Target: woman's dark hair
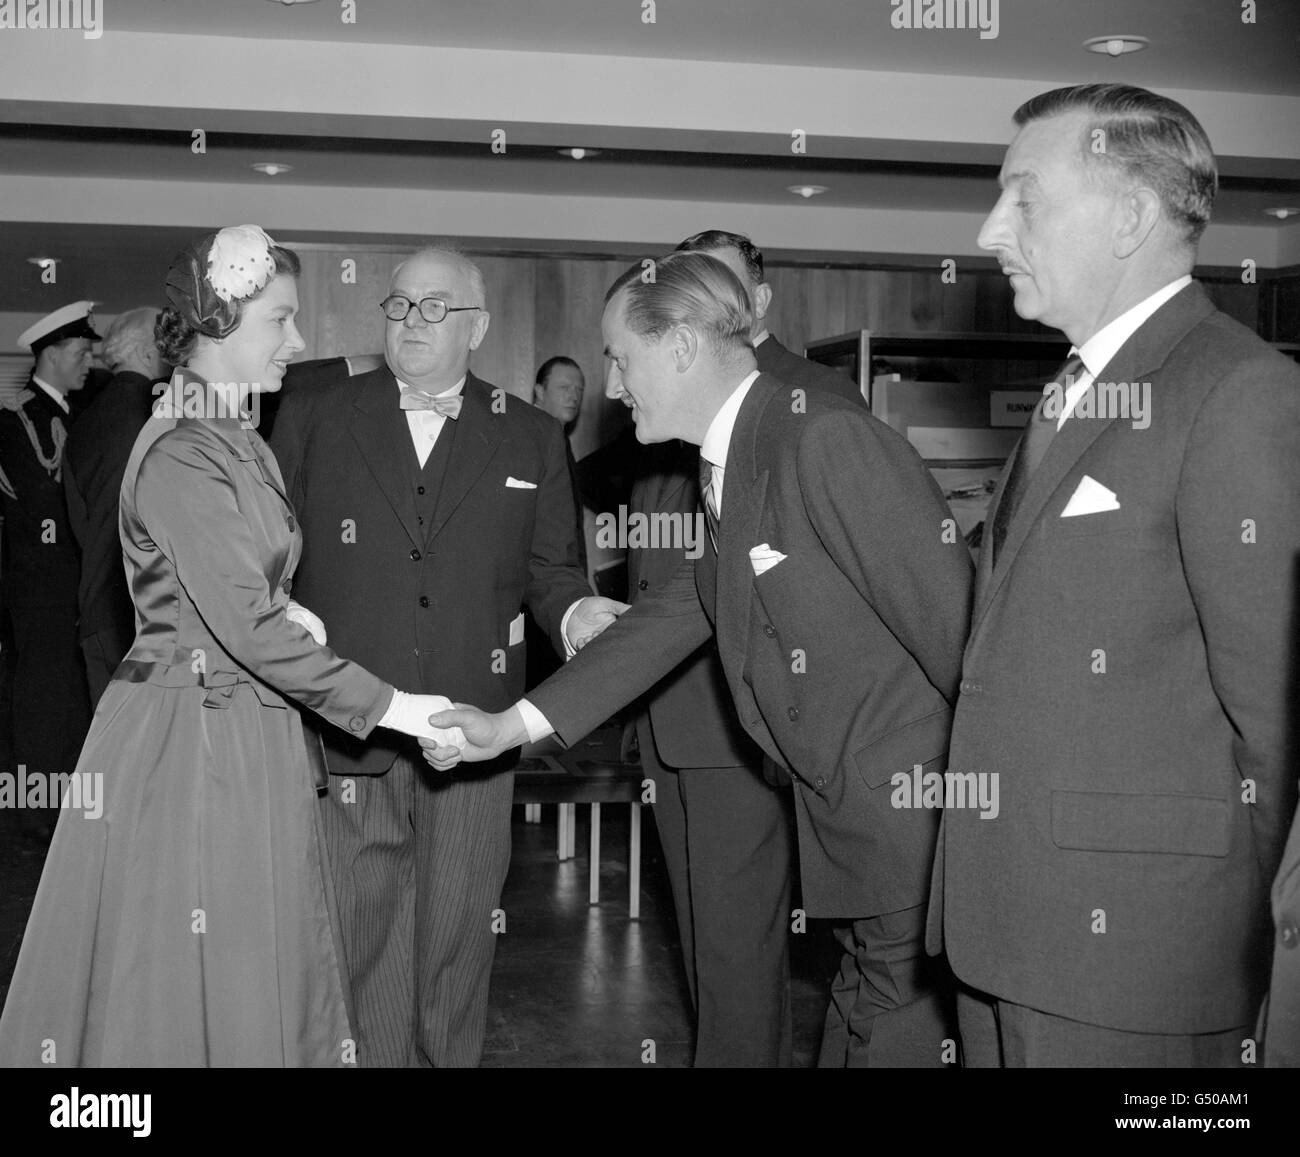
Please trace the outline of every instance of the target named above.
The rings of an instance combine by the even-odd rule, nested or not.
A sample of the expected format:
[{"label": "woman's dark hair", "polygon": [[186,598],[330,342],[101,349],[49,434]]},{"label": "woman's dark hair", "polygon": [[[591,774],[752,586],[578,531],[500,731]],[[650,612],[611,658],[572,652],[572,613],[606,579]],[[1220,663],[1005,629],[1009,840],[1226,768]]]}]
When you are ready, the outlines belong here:
[{"label": "woman's dark hair", "polygon": [[[154,329],[154,341],[164,361],[173,366],[185,365],[193,353],[200,331],[188,323],[173,306],[167,305],[161,310]],[[295,278],[301,274],[301,263],[295,251],[279,246],[271,246],[270,253],[274,262],[276,275],[287,274]],[[242,318],[243,307],[249,302],[255,300],[264,290],[237,302],[237,316]]]}]

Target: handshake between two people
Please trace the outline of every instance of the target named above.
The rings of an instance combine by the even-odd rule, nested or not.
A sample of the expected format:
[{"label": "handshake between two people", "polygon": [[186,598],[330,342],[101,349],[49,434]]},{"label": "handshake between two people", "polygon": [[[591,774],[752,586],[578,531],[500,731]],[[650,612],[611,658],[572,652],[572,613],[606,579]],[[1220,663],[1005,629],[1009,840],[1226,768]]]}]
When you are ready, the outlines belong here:
[{"label": "handshake between two people", "polygon": [[[517,705],[497,714],[489,714],[469,704],[453,703],[445,696],[429,694],[409,694],[395,690],[393,700],[380,724],[418,738],[426,762],[439,771],[449,770],[461,761],[476,762],[492,759],[506,750],[523,745],[530,738],[528,728]],[[627,604],[593,595],[576,604],[566,623],[566,638],[574,653],[595,638],[629,608]]]}]

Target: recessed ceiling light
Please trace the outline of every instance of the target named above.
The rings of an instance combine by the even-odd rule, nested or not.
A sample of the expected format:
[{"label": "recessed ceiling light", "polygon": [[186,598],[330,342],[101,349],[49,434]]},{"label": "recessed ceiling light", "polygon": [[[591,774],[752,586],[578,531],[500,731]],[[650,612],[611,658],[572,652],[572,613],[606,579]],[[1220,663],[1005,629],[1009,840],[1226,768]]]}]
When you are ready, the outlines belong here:
[{"label": "recessed ceiling light", "polygon": [[297,4],[313,3],[318,1],[316,0],[270,0],[270,2],[280,4],[283,6],[289,6]]},{"label": "recessed ceiling light", "polygon": [[1091,52],[1115,57],[1144,50],[1149,46],[1150,42],[1146,37],[1130,35],[1115,35],[1090,38],[1084,42],[1084,47]]},{"label": "recessed ceiling light", "polygon": [[828,187],[817,185],[794,185],[788,187],[788,191],[798,195],[806,199],[819,195],[828,191]]},{"label": "recessed ceiling light", "polygon": [[43,269],[56,266],[60,259],[49,257],[30,257],[26,259],[28,263],[41,267]]},{"label": "recessed ceiling light", "polygon": [[1275,207],[1264,209],[1265,213],[1280,220],[1284,220],[1291,216],[1300,215],[1300,208],[1292,207]]},{"label": "recessed ceiling light", "polygon": [[285,164],[277,163],[264,162],[262,163],[256,163],[251,166],[254,170],[272,177],[292,171],[293,166]]},{"label": "recessed ceiling light", "polygon": [[589,148],[574,147],[557,150],[562,155],[567,156],[575,160],[579,160],[588,159],[600,155],[601,150]]}]

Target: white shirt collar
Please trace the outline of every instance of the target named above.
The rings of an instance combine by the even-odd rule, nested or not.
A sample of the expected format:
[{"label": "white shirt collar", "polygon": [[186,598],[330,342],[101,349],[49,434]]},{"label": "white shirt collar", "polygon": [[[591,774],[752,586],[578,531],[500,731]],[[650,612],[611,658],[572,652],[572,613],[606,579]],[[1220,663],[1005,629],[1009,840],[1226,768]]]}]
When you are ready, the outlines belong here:
[{"label": "white shirt collar", "polygon": [[1187,274],[1171,282],[1110,322],[1085,342],[1082,347],[1071,347],[1071,354],[1078,353],[1087,371],[1094,377],[1103,370],[1123,345],[1157,310],[1192,281],[1191,275]]},{"label": "white shirt collar", "polygon": [[729,446],[740,407],[760,371],[755,369],[741,381],[729,396],[708,427],[701,448],[701,456],[716,468],[725,468]]},{"label": "white shirt collar", "polygon": [[61,407],[65,414],[70,414],[70,406],[65,396],[47,383],[34,375],[33,374],[32,382],[47,394]]},{"label": "white shirt collar", "polygon": [[757,337],[752,341],[755,348],[762,344],[771,335],[767,329],[763,329]]}]

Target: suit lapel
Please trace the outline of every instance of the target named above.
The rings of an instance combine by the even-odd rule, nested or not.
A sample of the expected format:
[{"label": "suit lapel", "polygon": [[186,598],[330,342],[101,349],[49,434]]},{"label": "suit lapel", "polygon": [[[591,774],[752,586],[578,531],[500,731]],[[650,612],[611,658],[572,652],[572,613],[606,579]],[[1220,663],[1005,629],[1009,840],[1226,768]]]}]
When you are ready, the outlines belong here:
[{"label": "suit lapel", "polygon": [[722,509],[719,527],[716,627],[719,649],[724,665],[737,676],[743,671],[748,648],[748,621],[753,593],[753,570],[749,557],[749,549],[756,544],[759,524],[764,504],[769,473],[767,468],[759,470],[756,453],[756,439],[761,417],[774,392],[772,380],[760,375],[741,404],[728,449],[724,475]]},{"label": "suit lapel", "polygon": [[[1116,420],[1112,418],[1070,418],[1051,442],[1009,526],[1001,553],[989,563],[993,521],[1014,460],[1009,460],[984,522],[986,535],[978,569],[975,618],[972,641],[1016,557],[1053,495],[1089,448]],[[1193,283],[1176,294],[1129,338],[1107,365],[1098,368],[1096,382],[1144,382],[1159,369],[1188,331],[1215,311],[1199,284]],[[1152,407],[1158,403],[1157,390],[1152,382]]]},{"label": "suit lapel", "polygon": [[414,451],[405,414],[399,407],[400,393],[395,378],[386,366],[356,378],[350,433],[375,480],[414,546],[424,546],[410,480],[403,463]]},{"label": "suit lapel", "polygon": [[[463,391],[464,400],[455,437],[443,477],[428,542],[432,542],[487,467],[505,433],[505,425],[492,410],[491,392],[488,386],[469,373]],[[514,398],[513,405],[525,404]]]}]

